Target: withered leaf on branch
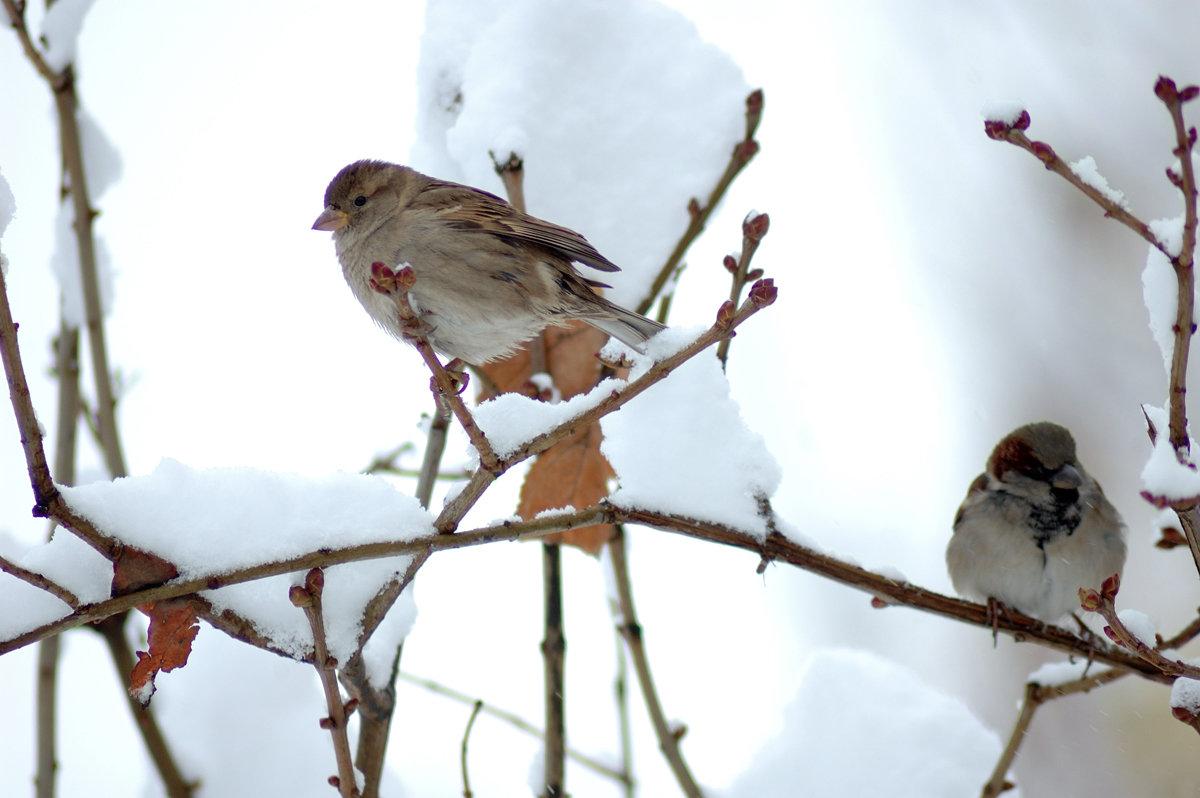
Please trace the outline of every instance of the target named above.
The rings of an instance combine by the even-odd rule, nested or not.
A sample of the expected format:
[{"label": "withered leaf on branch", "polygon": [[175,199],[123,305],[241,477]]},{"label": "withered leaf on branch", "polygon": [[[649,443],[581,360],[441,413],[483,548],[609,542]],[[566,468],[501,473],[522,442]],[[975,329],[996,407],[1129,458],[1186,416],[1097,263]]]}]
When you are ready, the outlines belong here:
[{"label": "withered leaf on branch", "polygon": [[117,596],[124,595],[145,588],[163,584],[179,575],[174,565],[152,553],[129,546],[124,546],[113,560],[113,577],[111,585],[112,595]]},{"label": "withered leaf on branch", "polygon": [[154,681],[159,672],[169,672],[186,664],[191,651],[191,645],[199,630],[197,617],[191,602],[185,598],[160,601],[143,608],[150,616],[148,635],[148,651],[136,651],[138,659],[131,674],[130,694],[147,706],[155,689]]}]

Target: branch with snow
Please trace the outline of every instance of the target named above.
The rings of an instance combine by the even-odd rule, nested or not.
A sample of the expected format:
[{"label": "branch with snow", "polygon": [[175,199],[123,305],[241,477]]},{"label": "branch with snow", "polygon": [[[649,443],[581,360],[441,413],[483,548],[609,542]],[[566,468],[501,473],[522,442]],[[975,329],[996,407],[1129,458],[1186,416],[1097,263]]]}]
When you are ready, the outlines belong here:
[{"label": "branch with snow", "polygon": [[1120,586],[1119,576],[1114,575],[1105,580],[1100,591],[1089,589],[1080,589],[1081,603],[1084,609],[1099,613],[1106,621],[1105,634],[1118,645],[1133,652],[1140,658],[1166,676],[1173,678],[1182,676],[1200,680],[1200,668],[1163,655],[1159,649],[1153,628],[1141,613],[1133,614],[1128,611],[1117,613],[1115,606],[1115,598]]},{"label": "branch with snow", "polygon": [[[1169,376],[1167,408],[1168,441],[1156,442],[1155,420],[1146,414],[1155,451],[1143,474],[1143,496],[1160,508],[1168,506],[1177,511],[1198,571],[1200,567],[1200,515],[1197,511],[1197,468],[1192,459],[1186,408],[1186,381],[1191,339],[1196,329],[1194,259],[1197,231],[1197,190],[1193,154],[1197,136],[1195,127],[1188,127],[1183,116],[1184,105],[1200,96],[1200,87],[1190,86],[1180,89],[1172,79],[1160,75],[1153,90],[1170,115],[1176,140],[1173,152],[1179,165],[1166,171],[1169,181],[1181,192],[1184,209],[1180,218],[1146,223],[1130,211],[1122,193],[1111,188],[1089,157],[1068,166],[1046,142],[1031,140],[1025,133],[1032,120],[1025,109],[993,114],[985,120],[985,133],[995,140],[1006,141],[1033,154],[1050,170],[1060,175],[1102,208],[1107,216],[1123,224],[1151,245],[1143,277],[1145,300],[1150,316],[1151,330],[1162,349]],[[1168,264],[1175,275],[1172,282],[1166,268]]]}]

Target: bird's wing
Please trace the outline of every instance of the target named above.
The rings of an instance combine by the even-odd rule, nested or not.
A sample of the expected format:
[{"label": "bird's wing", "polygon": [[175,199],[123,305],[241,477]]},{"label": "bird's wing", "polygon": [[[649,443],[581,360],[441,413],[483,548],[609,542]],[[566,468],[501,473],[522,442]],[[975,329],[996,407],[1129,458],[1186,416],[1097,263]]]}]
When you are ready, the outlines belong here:
[{"label": "bird's wing", "polygon": [[618,267],[602,255],[581,235],[569,229],[518,211],[502,199],[490,193],[458,184],[434,180],[411,202],[410,207],[423,206],[451,227],[462,230],[478,230],[537,245],[551,250],[572,261],[580,262],[602,271],[612,272],[619,271]]}]

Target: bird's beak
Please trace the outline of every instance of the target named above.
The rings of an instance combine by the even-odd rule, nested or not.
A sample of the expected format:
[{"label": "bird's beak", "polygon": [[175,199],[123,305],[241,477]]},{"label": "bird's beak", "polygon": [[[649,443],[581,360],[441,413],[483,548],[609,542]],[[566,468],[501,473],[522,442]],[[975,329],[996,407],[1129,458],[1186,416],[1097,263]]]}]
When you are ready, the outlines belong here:
[{"label": "bird's beak", "polygon": [[1052,488],[1063,490],[1078,489],[1082,484],[1082,478],[1078,470],[1071,465],[1067,464],[1052,476],[1051,481]]},{"label": "bird's beak", "polygon": [[346,226],[348,222],[348,213],[336,208],[331,205],[326,207],[324,211],[318,216],[311,228],[315,230],[332,231],[336,231]]}]

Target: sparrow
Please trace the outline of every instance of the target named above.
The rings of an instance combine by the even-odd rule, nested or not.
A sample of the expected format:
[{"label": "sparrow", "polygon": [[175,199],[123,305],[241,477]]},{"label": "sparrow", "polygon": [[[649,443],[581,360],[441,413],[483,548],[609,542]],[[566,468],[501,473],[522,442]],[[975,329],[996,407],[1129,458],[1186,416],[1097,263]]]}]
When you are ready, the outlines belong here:
[{"label": "sparrow", "polygon": [[985,472],[975,479],[956,515],[945,559],[956,592],[977,600],[994,599],[1036,619],[1052,623],[1079,607],[1079,588],[1099,589],[1105,578],[1121,572],[1126,558],[1125,526],[1117,510],[1105,497],[1101,488],[1077,460],[1075,442],[1068,429],[1054,423],[1040,422],[1019,427],[999,442],[988,459]]},{"label": "sparrow", "polygon": [[329,184],[324,197],[324,208],[312,228],[332,232],[337,256],[351,290],[375,322],[397,338],[410,338],[391,298],[371,289],[372,263],[395,269],[409,264],[417,278],[408,295],[425,336],[437,352],[477,365],[504,357],[548,327],[579,319],[641,352],[646,341],[664,326],[614,304],[593,289],[610,287],[582,275],[573,264],[578,263],[609,273],[620,269],[601,254],[580,234],[517,210],[500,197],[475,188],[430,177],[405,166],[374,160],[361,160],[344,167]]}]

